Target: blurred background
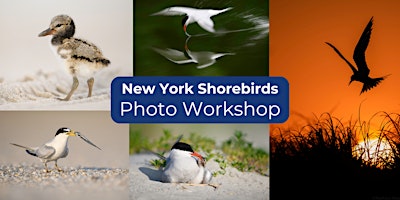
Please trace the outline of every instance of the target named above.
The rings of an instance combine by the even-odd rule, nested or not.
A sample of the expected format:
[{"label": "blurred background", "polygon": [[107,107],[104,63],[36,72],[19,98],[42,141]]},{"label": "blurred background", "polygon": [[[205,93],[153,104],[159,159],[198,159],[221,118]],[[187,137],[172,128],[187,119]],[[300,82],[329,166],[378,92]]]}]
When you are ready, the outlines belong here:
[{"label": "blurred background", "polygon": [[[245,135],[245,139],[252,143],[254,148],[259,148],[263,149],[267,152],[269,152],[269,124],[130,124],[130,134],[139,133],[151,141],[159,140],[158,139],[163,136],[165,130],[176,136],[183,135],[183,139],[188,139],[192,133],[202,136],[211,138],[215,140],[217,146],[221,145],[222,142],[225,141],[234,136],[235,131],[240,131]],[[171,148],[175,141],[171,141],[171,146],[168,147]]]},{"label": "blurred background", "polygon": [[[177,0],[165,0],[151,1],[140,0],[135,1],[134,24],[135,33],[134,40],[134,75],[202,75],[221,76],[228,75],[230,76],[239,75],[243,76],[248,75],[268,75],[268,37],[269,27],[268,14],[269,10],[267,1],[261,0],[237,1],[220,0],[216,1],[212,0],[197,0],[193,1]],[[160,15],[154,16],[149,16],[171,6],[181,6],[206,9],[223,9],[229,7],[234,8],[211,18],[215,24],[216,33],[209,33],[204,30],[196,23],[190,24],[187,29],[189,34],[194,35],[189,40],[183,31],[182,22],[183,16],[164,16]],[[230,53],[235,55],[226,55],[217,59],[215,64],[202,69],[196,69],[199,64],[193,63],[179,64],[173,62],[153,49],[166,50],[172,49],[188,57],[188,53],[185,49],[186,44],[192,54],[199,53],[202,57],[215,53]]]}]

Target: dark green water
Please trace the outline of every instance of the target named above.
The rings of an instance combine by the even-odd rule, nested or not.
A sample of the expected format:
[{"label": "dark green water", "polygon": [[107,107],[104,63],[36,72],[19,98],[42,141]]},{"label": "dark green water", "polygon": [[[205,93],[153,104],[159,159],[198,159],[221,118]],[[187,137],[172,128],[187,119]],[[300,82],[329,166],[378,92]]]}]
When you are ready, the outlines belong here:
[{"label": "dark green water", "polygon": [[[134,7],[134,74],[141,76],[162,76],[181,75],[190,76],[194,75],[203,76],[253,76],[268,75],[268,41],[269,37],[268,2],[264,0],[232,1],[224,0],[197,0],[193,1],[185,0],[159,0],[155,1],[147,0],[136,0]],[[196,23],[190,24],[186,30],[192,35],[189,39],[185,34],[182,28],[182,20],[185,16],[149,16],[171,6],[182,6],[207,9],[223,9],[229,7],[234,8],[211,18],[216,23],[214,27],[217,33],[210,33],[204,30]],[[198,56],[202,56],[203,60],[199,60],[199,64],[193,62],[187,63],[182,63],[172,62],[178,59],[170,55],[173,54],[183,56],[188,60],[193,60]],[[204,59],[215,53],[230,53],[219,58],[213,63],[209,60]],[[188,49],[184,48],[186,44]],[[204,67],[199,70],[198,67]],[[207,63],[211,65],[206,66]]]}]

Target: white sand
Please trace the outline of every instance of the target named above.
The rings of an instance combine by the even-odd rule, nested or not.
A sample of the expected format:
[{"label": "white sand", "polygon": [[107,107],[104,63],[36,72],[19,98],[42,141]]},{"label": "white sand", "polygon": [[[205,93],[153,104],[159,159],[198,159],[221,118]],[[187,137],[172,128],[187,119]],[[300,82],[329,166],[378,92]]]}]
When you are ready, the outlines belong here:
[{"label": "white sand", "polygon": [[107,199],[123,200],[128,198],[128,170],[117,168],[64,168],[64,172],[52,171],[49,173],[44,172],[41,165],[0,165],[0,199],[16,200],[21,199],[33,199],[50,200],[57,199],[61,200],[80,199],[88,199],[109,200]]},{"label": "white sand", "polygon": [[[130,157],[130,199],[172,199],[176,200],[183,199],[197,199],[201,200],[210,199],[269,199],[269,177],[260,175],[256,173],[240,172],[233,168],[227,168],[225,175],[219,175],[213,178],[211,182],[213,184],[221,185],[216,189],[210,186],[192,186],[185,184],[179,184],[163,183],[159,181],[160,172],[149,164],[149,160],[158,158],[154,155],[150,154],[136,154]],[[219,169],[219,167],[217,163],[211,160],[205,166],[213,172]]]},{"label": "white sand", "polygon": [[79,80],[80,84],[70,101],[67,102],[58,100],[57,98],[64,98],[71,89],[72,80],[72,76],[61,70],[49,71],[39,71],[35,74],[31,75],[26,75],[19,80],[12,81],[8,81],[0,83],[0,110],[84,110],[110,110],[110,86],[113,79],[118,76],[132,76],[132,66],[120,67],[110,66],[96,74],[92,97],[87,98],[88,88],[86,80]]}]

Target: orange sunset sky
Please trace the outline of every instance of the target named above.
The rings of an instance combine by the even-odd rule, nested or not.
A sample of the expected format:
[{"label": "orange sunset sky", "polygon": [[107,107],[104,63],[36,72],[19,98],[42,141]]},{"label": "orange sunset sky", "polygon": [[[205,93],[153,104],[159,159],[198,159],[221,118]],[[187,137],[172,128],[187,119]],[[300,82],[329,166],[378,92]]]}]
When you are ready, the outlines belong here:
[{"label": "orange sunset sky", "polygon": [[[290,127],[295,128],[306,125],[305,117],[309,119],[315,119],[314,115],[319,116],[326,111],[346,123],[351,119],[355,121],[358,117],[358,109],[361,104],[361,120],[368,121],[376,112],[383,111],[400,114],[400,1],[394,0],[304,0],[300,1],[294,0],[270,0],[270,76],[284,76],[290,83],[290,116],[287,122],[278,126],[284,128]],[[352,72],[350,68],[325,42],[329,42],[336,46],[349,61],[355,66],[352,58],[354,49],[365,27],[372,16],[374,20],[370,42],[366,52],[366,61],[371,71],[370,78],[379,77],[392,74],[376,87],[360,95],[362,83],[356,81],[348,85]],[[379,125],[380,121],[376,121],[374,125]]]}]

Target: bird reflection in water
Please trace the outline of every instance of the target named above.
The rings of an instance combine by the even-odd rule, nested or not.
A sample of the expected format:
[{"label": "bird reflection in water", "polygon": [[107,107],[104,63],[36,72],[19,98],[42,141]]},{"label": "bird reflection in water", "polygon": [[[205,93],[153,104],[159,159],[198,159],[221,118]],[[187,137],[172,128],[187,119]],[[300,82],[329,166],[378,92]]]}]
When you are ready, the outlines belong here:
[{"label": "bird reflection in water", "polygon": [[181,64],[196,63],[197,65],[197,69],[201,69],[206,68],[214,64],[215,64],[217,59],[227,55],[235,55],[235,53],[227,52],[224,53],[207,51],[191,51],[188,46],[188,41],[190,40],[191,36],[190,36],[185,40],[185,44],[184,47],[185,51],[181,51],[174,49],[168,48],[162,49],[153,47],[153,50],[164,57],[170,61],[175,63],[177,64]]}]

